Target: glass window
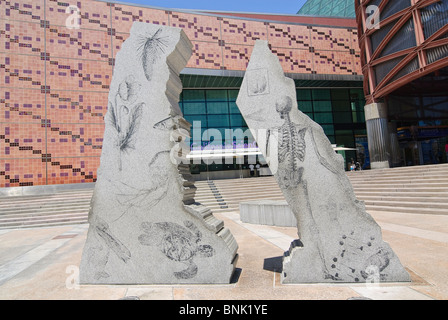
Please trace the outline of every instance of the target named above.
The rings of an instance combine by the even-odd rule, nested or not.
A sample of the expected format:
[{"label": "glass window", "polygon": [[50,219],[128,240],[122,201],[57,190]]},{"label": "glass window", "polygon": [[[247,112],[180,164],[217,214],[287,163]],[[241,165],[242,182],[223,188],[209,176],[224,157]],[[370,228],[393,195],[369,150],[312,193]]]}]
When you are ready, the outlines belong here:
[{"label": "glass window", "polygon": [[236,101],[239,94],[239,90],[228,90],[228,95],[229,101]]},{"label": "glass window", "polygon": [[333,122],[333,114],[331,113],[315,113],[314,115],[314,119],[317,123],[322,124],[332,124]]},{"label": "glass window", "polygon": [[355,147],[355,141],[353,133],[351,130],[340,130],[342,131],[337,130],[336,133],[336,142],[339,146],[340,145],[347,147],[351,147],[351,148]]},{"label": "glass window", "polygon": [[201,126],[202,128],[206,128],[207,126],[207,119],[205,115],[195,115],[191,116],[185,115],[184,117],[187,121],[193,125],[194,120],[195,121],[199,121],[201,122]]},{"label": "glass window", "polygon": [[413,18],[408,21],[402,27],[387,44],[381,53],[379,57],[383,57],[393,53],[407,49],[416,46],[416,42],[414,24]]},{"label": "glass window", "polygon": [[303,100],[312,100],[311,94],[311,90],[307,89],[298,89],[296,90],[297,94],[297,99],[299,102]]},{"label": "glass window", "polygon": [[202,115],[206,114],[206,107],[205,103],[194,102],[192,103],[188,102],[190,103],[183,103],[183,111],[184,115]]},{"label": "glass window", "polygon": [[350,101],[351,100],[342,100],[338,101],[333,101],[333,110],[337,112],[349,111],[351,106]]},{"label": "glass window", "polygon": [[332,105],[331,101],[314,101],[313,103],[315,112],[319,112],[332,111]]},{"label": "glass window", "polygon": [[411,6],[411,1],[409,0],[401,0],[399,1],[389,1],[382,11],[381,14],[381,20],[385,20],[385,19],[402,10]]},{"label": "glass window", "polygon": [[364,94],[363,89],[350,89],[350,94],[352,99],[355,99],[356,95],[358,99],[364,99]]},{"label": "glass window", "polygon": [[332,89],[331,92],[332,96],[332,100],[349,100],[349,90],[345,89]]},{"label": "glass window", "polygon": [[446,25],[448,18],[448,1],[439,1],[421,9],[421,15],[423,26],[425,38],[427,39],[444,26]]},{"label": "glass window", "polygon": [[208,115],[207,117],[208,123],[208,127],[211,128],[219,128],[223,127],[227,128],[230,127],[229,119],[229,115]]},{"label": "glass window", "polygon": [[184,90],[183,93],[183,102],[193,101],[197,101],[201,102],[205,101],[205,91],[203,90]]},{"label": "glass window", "polygon": [[229,113],[228,104],[227,102],[208,102],[207,105],[207,113],[210,114],[227,114]]},{"label": "glass window", "polygon": [[313,105],[312,101],[298,101],[298,107],[300,111],[305,112],[312,112],[313,110]]},{"label": "glass window", "polygon": [[231,114],[241,114],[239,109],[236,103],[237,102],[229,102],[229,110]]},{"label": "glass window", "polygon": [[350,112],[335,112],[334,115],[334,123],[352,123],[352,113]]},{"label": "glass window", "polygon": [[334,130],[334,126],[332,125],[322,125],[322,127],[324,131],[327,136],[333,135],[335,134]]},{"label": "glass window", "polygon": [[206,90],[206,96],[207,102],[214,101],[228,101],[227,90]]},{"label": "glass window", "polygon": [[230,115],[230,120],[232,128],[233,127],[242,127],[247,126],[242,116],[240,115],[232,115],[234,114]]},{"label": "glass window", "polygon": [[328,89],[314,89],[313,88],[312,93],[313,100],[331,100],[330,90]]}]

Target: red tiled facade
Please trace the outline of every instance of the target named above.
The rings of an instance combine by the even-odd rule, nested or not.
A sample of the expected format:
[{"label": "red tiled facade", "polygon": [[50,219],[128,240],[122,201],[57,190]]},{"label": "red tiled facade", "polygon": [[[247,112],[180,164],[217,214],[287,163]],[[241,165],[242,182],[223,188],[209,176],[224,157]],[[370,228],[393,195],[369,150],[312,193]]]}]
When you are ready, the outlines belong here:
[{"label": "red tiled facade", "polygon": [[[355,75],[362,75],[356,25],[352,20],[333,19],[335,27],[314,24],[299,21],[292,17],[264,15],[262,20],[256,15],[245,17],[234,17],[222,14],[179,12],[88,0],[0,0],[0,187],[8,187],[55,184],[94,182],[100,158],[109,87],[113,74],[114,57],[128,36],[133,20],[182,28],[193,43],[193,54],[186,68],[225,70],[245,70],[249,61],[255,39],[266,39],[279,58],[285,71],[289,73]],[[65,11],[72,5],[80,8],[81,22],[79,29],[67,29],[66,22],[71,15]],[[325,19],[325,25],[331,25],[332,19]]]}]

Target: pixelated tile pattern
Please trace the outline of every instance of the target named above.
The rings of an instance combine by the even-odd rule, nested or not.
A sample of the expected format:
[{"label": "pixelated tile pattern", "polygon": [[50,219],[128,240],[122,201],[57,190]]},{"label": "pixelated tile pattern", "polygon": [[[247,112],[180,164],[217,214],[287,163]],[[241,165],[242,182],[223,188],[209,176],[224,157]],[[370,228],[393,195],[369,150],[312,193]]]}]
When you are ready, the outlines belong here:
[{"label": "pixelated tile pattern", "polygon": [[[104,115],[107,111],[107,96],[112,75],[114,54],[111,21],[111,6],[105,2],[87,1],[68,2],[48,0],[28,1],[2,1],[0,7],[2,18],[0,22],[0,76],[2,80],[0,96],[0,186],[5,187],[52,184],[90,182],[95,181],[101,151],[104,128]],[[81,20],[78,29],[71,29],[66,26],[67,19],[74,13],[73,5],[79,8]]]},{"label": "pixelated tile pattern", "polygon": [[[292,59],[293,54],[284,57],[282,64],[286,72],[296,71],[298,66],[298,61],[301,61],[302,69],[306,62],[311,63],[311,74],[335,74],[356,75],[362,73],[359,65],[354,62],[359,60],[359,48],[356,41],[356,31],[351,29],[308,26],[293,26],[268,23],[269,41],[274,51],[284,52],[283,48],[295,48],[304,50],[301,54],[295,53],[301,56],[301,60]],[[304,71],[309,71],[309,65]],[[278,57],[282,60],[281,56]]]},{"label": "pixelated tile pattern", "polygon": [[45,95],[42,95],[40,89],[32,89],[16,88],[9,86],[11,87],[5,87],[0,90],[0,123],[17,123],[21,122],[36,123],[41,123],[42,120],[45,120]]},{"label": "pixelated tile pattern", "polygon": [[50,119],[57,119],[58,123],[72,123],[95,124],[104,124],[104,117],[107,111],[108,97],[108,92],[82,91],[51,90],[51,93],[47,95],[47,117]]},{"label": "pixelated tile pattern", "polygon": [[52,184],[95,182],[100,159],[109,87],[111,83],[115,56],[128,36],[133,22],[138,21],[182,28],[193,44],[193,54],[186,67],[221,70],[246,70],[256,39],[268,40],[273,52],[277,54],[285,72],[313,74],[362,74],[359,58],[360,52],[357,41],[357,30],[317,26],[295,25],[172,11],[90,0],[0,0],[0,187],[8,187]]},{"label": "pixelated tile pattern", "polygon": [[104,130],[104,124],[94,125],[96,124],[86,125],[81,125],[53,124],[50,130],[47,130],[47,153],[51,154],[52,158],[79,157],[100,157],[101,153]]}]

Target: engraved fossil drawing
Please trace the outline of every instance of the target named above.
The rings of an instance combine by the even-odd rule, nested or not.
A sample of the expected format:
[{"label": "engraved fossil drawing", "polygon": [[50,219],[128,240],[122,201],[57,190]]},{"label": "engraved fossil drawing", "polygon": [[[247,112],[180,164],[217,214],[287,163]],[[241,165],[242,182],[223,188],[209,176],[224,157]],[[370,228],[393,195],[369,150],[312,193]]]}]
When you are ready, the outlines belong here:
[{"label": "engraved fossil drawing", "polygon": [[[353,230],[349,233],[341,236],[338,243],[340,250],[338,256],[333,257],[331,267],[332,272],[327,273],[326,277],[335,280],[344,280],[340,277],[344,276],[351,278],[356,282],[370,278],[373,276],[377,276],[379,280],[386,280],[388,274],[382,273],[388,266],[390,261],[390,253],[385,249],[380,247],[375,249],[375,242],[376,238],[372,236],[360,243],[359,239],[361,235],[356,236]],[[361,268],[357,269],[351,266],[351,261],[357,261],[362,257],[361,253],[366,251],[371,253],[363,264]]]},{"label": "engraved fossil drawing", "polygon": [[148,246],[155,246],[171,260],[185,264],[187,268],[178,272],[174,272],[174,276],[179,279],[189,279],[195,277],[198,272],[198,266],[192,261],[196,256],[207,257],[212,257],[214,254],[214,249],[209,245],[201,245],[202,235],[195,225],[190,221],[184,221],[185,227],[175,223],[169,222],[151,223],[145,222],[141,224],[141,229],[145,232],[138,237],[140,244]]},{"label": "engraved fossil drawing", "polygon": [[335,174],[339,174],[337,169],[330,165],[326,159],[321,155],[314,137],[314,128],[310,126],[308,127],[302,127],[291,121],[290,114],[293,105],[291,96],[283,96],[276,102],[276,111],[280,114],[280,118],[285,120],[282,126],[269,129],[267,132],[267,142],[266,150],[269,151],[270,137],[275,130],[279,133],[278,150],[278,156],[279,164],[282,164],[284,169],[282,180],[286,187],[295,187],[301,183],[301,176],[298,170],[302,167],[305,160],[307,145],[306,147],[305,136],[307,132],[309,132],[314,152],[315,152],[320,164]]},{"label": "engraved fossil drawing", "polygon": [[[280,171],[282,184],[287,188],[298,186],[302,181],[301,176],[304,167],[300,164],[305,160],[306,149],[305,136],[308,128],[304,127],[300,127],[290,120],[290,114],[292,107],[292,98],[285,96],[276,103],[276,111],[280,114],[280,118],[284,120],[283,125],[277,128],[269,129],[267,133],[267,145],[269,142],[271,132],[275,130],[279,133],[278,150],[278,160],[284,169]],[[269,150],[268,145],[266,150]]]},{"label": "engraved fossil drawing", "polygon": [[269,85],[268,74],[266,69],[257,69],[259,70],[254,70],[248,71],[248,92],[249,96],[253,96],[267,94],[269,93]]},{"label": "engraved fossil drawing", "polygon": [[[293,104],[292,99],[288,96],[283,96],[276,102],[276,110],[284,121],[280,127],[272,128],[267,131],[267,142],[266,150],[269,150],[270,137],[274,129],[278,134],[278,153],[279,169],[277,175],[277,180],[280,186],[288,190],[298,190],[301,195],[301,199],[295,198],[291,201],[297,201],[298,203],[294,208],[302,207],[305,214],[311,222],[306,233],[313,239],[313,244],[316,248],[317,252],[324,263],[323,270],[324,274],[329,274],[326,261],[321,244],[320,231],[316,222],[310,200],[308,189],[308,184],[304,176],[305,169],[304,164],[307,148],[305,137],[306,133],[309,132],[315,152],[321,164],[333,172],[335,170],[329,166],[327,161],[321,156],[314,140],[313,127],[303,127],[291,121],[290,116]],[[296,213],[296,217],[300,217],[300,213]],[[302,236],[299,228],[299,237]]]},{"label": "engraved fossil drawing", "polygon": [[174,127],[175,123],[173,117],[169,117],[156,123],[153,127],[154,129],[161,130],[170,130]]},{"label": "engraved fossil drawing", "polygon": [[138,49],[139,54],[140,52],[140,57],[144,73],[148,81],[152,80],[153,72],[153,66],[159,57],[161,57],[165,50],[168,46],[168,42],[167,37],[161,36],[162,32],[162,28],[160,28],[152,35],[146,36],[139,39],[140,43]]},{"label": "engraved fossil drawing", "polygon": [[110,251],[114,252],[119,259],[126,263],[131,259],[131,253],[127,247],[112,233],[108,224],[108,223],[99,217],[95,217],[91,223],[94,228],[94,232],[97,240],[98,245],[90,248],[89,253],[90,256],[93,261],[96,261],[96,265],[98,266],[98,270],[95,275],[95,279],[107,278],[109,275],[105,270],[106,265],[109,259]]},{"label": "engraved fossil drawing", "polygon": [[[170,151],[160,151],[151,159],[148,165],[148,170],[145,174],[148,176],[146,180],[144,188],[138,188],[122,181],[118,182],[109,181],[113,187],[112,193],[113,191],[117,197],[118,203],[125,208],[121,215],[114,220],[115,223],[134,208],[144,208],[149,209],[156,205],[167,196],[168,186],[169,188],[168,177],[168,173],[162,170],[154,169],[158,166],[161,166],[164,160],[160,157],[164,154],[170,154]],[[149,176],[148,172],[154,172]]]},{"label": "engraved fossil drawing", "polygon": [[116,145],[119,149],[120,153],[119,162],[119,170],[122,171],[122,152],[129,152],[130,149],[134,149],[135,137],[137,131],[139,127],[142,114],[146,103],[136,103],[141,86],[132,75],[126,78],[119,86],[118,92],[115,95],[114,103],[109,101],[110,117],[110,122],[117,133],[117,140]]}]

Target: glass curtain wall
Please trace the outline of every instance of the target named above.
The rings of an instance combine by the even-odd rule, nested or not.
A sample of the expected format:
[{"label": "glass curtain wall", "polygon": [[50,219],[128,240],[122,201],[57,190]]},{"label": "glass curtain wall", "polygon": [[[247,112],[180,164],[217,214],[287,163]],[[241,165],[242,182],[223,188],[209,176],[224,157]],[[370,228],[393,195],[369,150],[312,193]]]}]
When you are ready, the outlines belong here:
[{"label": "glass curtain wall", "polygon": [[[231,143],[234,148],[249,148],[257,146],[236,104],[236,100],[239,93],[239,89],[184,89],[181,95],[179,104],[186,120],[192,124],[192,137],[188,142],[193,150],[200,150],[205,148],[210,144],[219,145],[218,140],[222,140],[222,145],[228,147]],[[366,137],[364,110],[365,101],[362,89],[308,89],[297,88],[298,108],[323,127],[325,133],[332,144],[355,149],[357,137]],[[205,163],[192,166],[192,172],[197,173],[206,171],[235,170],[240,168],[236,160],[230,161],[222,160],[222,164],[211,164],[207,167]],[[237,140],[225,129],[242,130],[245,134],[242,140]],[[356,151],[346,151],[343,155],[348,163],[352,158],[357,161]],[[248,168],[247,160],[243,165],[244,169]]]}]

